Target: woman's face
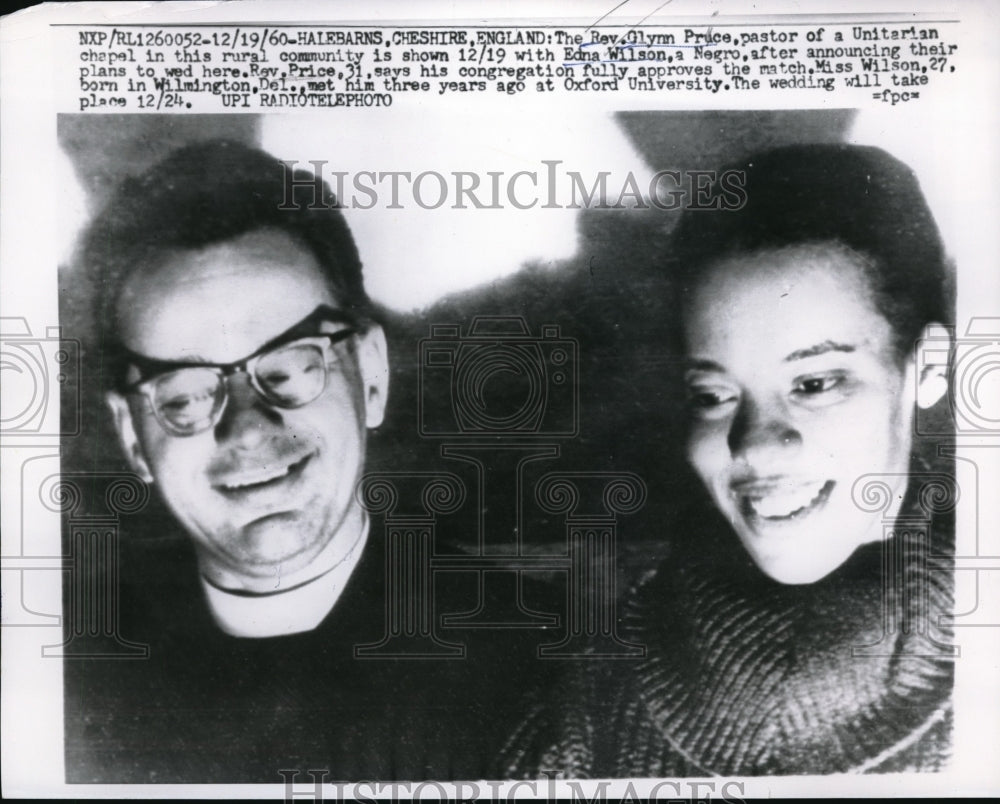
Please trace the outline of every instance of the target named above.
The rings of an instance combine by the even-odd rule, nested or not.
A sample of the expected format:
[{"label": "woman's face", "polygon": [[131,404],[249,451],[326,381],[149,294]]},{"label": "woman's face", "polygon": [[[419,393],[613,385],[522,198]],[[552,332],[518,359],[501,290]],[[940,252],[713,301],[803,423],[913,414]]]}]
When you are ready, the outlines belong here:
[{"label": "woman's face", "polygon": [[860,545],[883,538],[882,515],[864,511],[852,500],[852,488],[860,476],[879,472],[892,490],[894,502],[887,515],[896,514],[906,487],[916,386],[912,358],[902,364],[893,349],[891,324],[877,311],[858,257],[834,245],[807,245],[732,257],[707,270],[684,311],[687,369],[685,374],[691,421],[686,455],[721,512],[728,518],[745,549],[763,572],[781,583],[795,584],[815,582],[840,566]]}]

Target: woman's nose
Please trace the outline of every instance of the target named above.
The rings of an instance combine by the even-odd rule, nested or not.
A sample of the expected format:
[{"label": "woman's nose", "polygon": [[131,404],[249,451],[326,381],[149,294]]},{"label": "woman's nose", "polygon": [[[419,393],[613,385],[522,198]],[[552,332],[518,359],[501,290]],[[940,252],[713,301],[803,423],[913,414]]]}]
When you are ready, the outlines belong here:
[{"label": "woman's nose", "polygon": [[746,398],[741,401],[728,435],[728,444],[733,457],[742,457],[752,464],[771,453],[781,453],[789,449],[796,448],[801,444],[801,434],[779,404],[765,404]]}]

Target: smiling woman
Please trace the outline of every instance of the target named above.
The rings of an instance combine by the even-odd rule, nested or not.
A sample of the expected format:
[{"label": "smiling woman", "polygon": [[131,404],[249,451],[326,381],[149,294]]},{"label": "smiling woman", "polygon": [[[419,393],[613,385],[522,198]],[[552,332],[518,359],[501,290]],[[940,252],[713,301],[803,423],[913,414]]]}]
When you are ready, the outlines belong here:
[{"label": "smiling woman", "polygon": [[[918,347],[927,338],[939,339],[947,322],[947,272],[940,236],[908,167],[877,149],[846,146],[797,146],[755,155],[737,168],[746,174],[747,205],[735,212],[688,212],[673,234],[673,282],[688,409],[687,460],[705,490],[704,507],[677,552],[637,588],[627,605],[625,639],[648,647],[645,661],[575,671],[564,701],[539,709],[512,741],[508,769],[528,776],[552,768],[599,777],[810,774],[940,769],[948,753],[953,650],[941,625],[952,604],[952,530],[947,504],[930,506],[925,484],[948,487],[949,468],[913,437],[915,408],[938,404],[947,387],[944,367],[922,359]],[[877,513],[867,497],[874,482],[882,493]]]},{"label": "smiling woman", "polygon": [[[766,574],[783,583],[814,582],[838,567],[862,544],[881,538],[880,521],[854,505],[851,494],[854,480],[872,470],[890,475],[894,492],[905,486],[915,383],[912,361],[900,362],[893,345],[892,326],[873,305],[861,258],[839,244],[796,245],[723,260],[705,272],[687,304],[684,328],[689,364],[686,380],[691,411],[687,457],[717,506],[732,524],[745,549]],[[901,495],[896,494],[893,512],[898,511]]]}]

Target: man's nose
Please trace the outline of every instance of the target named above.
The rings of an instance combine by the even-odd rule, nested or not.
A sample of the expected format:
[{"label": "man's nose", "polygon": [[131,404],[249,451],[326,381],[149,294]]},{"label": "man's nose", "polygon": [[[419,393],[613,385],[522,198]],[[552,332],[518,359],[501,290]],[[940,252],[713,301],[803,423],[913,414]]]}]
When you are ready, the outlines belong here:
[{"label": "man's nose", "polygon": [[802,440],[801,434],[779,403],[765,404],[745,397],[741,402],[728,435],[728,445],[733,456],[746,458],[751,465],[772,454],[776,455],[799,446]]},{"label": "man's nose", "polygon": [[228,397],[226,407],[214,430],[217,442],[228,442],[232,445],[242,449],[254,449],[270,437],[274,429],[283,422],[281,413],[260,397],[252,387],[246,374],[239,373],[226,378]]}]

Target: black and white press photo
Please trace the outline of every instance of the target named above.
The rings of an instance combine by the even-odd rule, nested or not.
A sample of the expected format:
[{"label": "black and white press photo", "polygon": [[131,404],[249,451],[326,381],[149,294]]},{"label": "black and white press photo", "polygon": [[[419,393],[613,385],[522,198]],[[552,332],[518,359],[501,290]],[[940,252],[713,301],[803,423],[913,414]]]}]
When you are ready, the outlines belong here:
[{"label": "black and white press photo", "polygon": [[[634,1],[534,9],[485,6],[470,19],[458,8],[246,3],[216,8],[50,7],[4,19],[2,264],[4,794],[436,799],[741,800],[762,795],[968,795],[996,792],[996,527],[997,293],[995,56],[986,44],[993,17],[981,2],[933,8],[718,9]],[[44,43],[45,91],[7,69],[26,58],[25,42]]]}]

